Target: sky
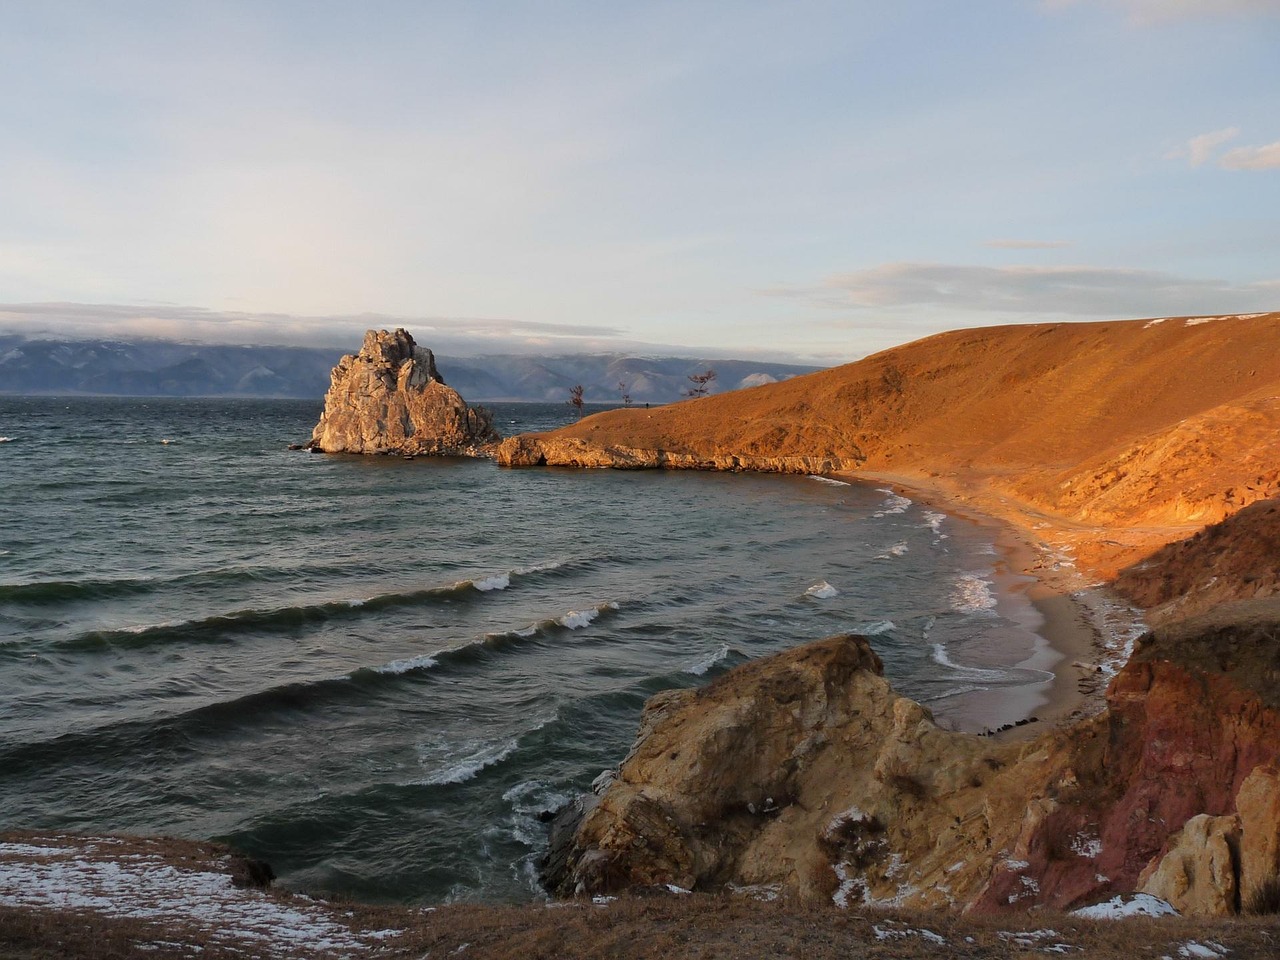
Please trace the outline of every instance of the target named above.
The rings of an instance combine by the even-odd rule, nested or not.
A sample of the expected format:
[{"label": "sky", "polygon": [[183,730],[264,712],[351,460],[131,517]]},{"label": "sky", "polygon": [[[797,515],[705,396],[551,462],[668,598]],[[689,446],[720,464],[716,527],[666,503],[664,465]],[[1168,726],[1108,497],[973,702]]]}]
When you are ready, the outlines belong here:
[{"label": "sky", "polygon": [[455,353],[661,350],[837,363],[957,326],[1280,310],[1280,0],[791,0],[784,2],[437,2],[0,0],[0,330],[68,336],[156,336],[217,342],[355,344],[367,326],[406,326],[424,346],[447,341]]}]

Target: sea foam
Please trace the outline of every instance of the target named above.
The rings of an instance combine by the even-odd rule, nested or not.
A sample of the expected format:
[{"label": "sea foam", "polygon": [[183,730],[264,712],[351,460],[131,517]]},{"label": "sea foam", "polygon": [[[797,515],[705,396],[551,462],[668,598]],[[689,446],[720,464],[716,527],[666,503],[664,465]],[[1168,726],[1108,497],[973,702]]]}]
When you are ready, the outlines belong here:
[{"label": "sea foam", "polygon": [[462,783],[475,778],[483,769],[500,763],[517,750],[519,740],[513,739],[487,744],[473,742],[462,746],[471,752],[456,758],[451,758],[441,767],[426,777],[414,782],[419,785],[434,786]]},{"label": "sea foam", "polygon": [[841,486],[852,486],[849,482],[839,480],[819,475],[808,475],[808,479],[832,485]]},{"label": "sea foam", "polygon": [[906,541],[900,541],[887,549],[884,553],[877,555],[876,559],[890,559],[903,556],[909,552],[909,547]]},{"label": "sea foam", "polygon": [[373,668],[375,672],[393,675],[404,674],[412,671],[427,670],[433,668],[438,665],[438,661],[432,656],[424,654],[405,659],[395,660],[381,666]]},{"label": "sea foam", "polygon": [[728,644],[721,644],[718,649],[685,669],[685,673],[697,676],[705,675],[711,669],[729,657],[731,651]]},{"label": "sea foam", "polygon": [[952,608],[959,613],[986,613],[994,611],[997,601],[991,589],[992,584],[979,573],[965,573],[956,578],[949,598]]},{"label": "sea foam", "polygon": [[478,591],[483,592],[497,591],[506,589],[510,584],[510,574],[503,573],[494,575],[484,578],[471,581],[471,586]]},{"label": "sea foam", "polygon": [[881,518],[886,516],[902,514],[912,505],[913,501],[906,497],[902,496],[887,488],[878,488],[878,492],[884,493],[888,495],[880,510],[872,514],[872,518]]},{"label": "sea foam", "polygon": [[837,589],[827,581],[822,580],[809,587],[804,594],[818,599],[828,599],[836,597],[839,593]]}]

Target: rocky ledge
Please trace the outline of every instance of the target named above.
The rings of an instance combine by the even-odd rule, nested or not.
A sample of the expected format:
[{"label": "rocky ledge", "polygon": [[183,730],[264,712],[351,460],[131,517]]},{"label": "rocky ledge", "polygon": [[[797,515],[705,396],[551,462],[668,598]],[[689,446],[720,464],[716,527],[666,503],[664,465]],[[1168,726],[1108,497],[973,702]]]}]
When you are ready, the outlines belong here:
[{"label": "rocky ledge", "polygon": [[307,447],[319,452],[336,453],[488,456],[500,438],[493,429],[491,416],[481,407],[470,407],[456,391],[446,385],[436,367],[432,351],[417,346],[409,332],[399,328],[393,332],[369,329],[358,354],[344,356],[333,370],[323,414]]},{"label": "rocky ledge", "polygon": [[1104,713],[1028,742],[1009,743],[941,730],[924,707],[893,693],[866,638],[847,635],[813,643],[739,667],[701,690],[668,691],[649,700],[635,746],[616,772],[601,775],[595,793],[566,808],[557,822],[544,880],[560,895],[593,894],[657,885],[703,890],[746,888],[853,904],[1004,911],[1040,906],[1069,908],[1140,889],[1166,899],[1185,914],[1238,914],[1280,874],[1280,601],[1245,602],[1144,637],[1136,654],[1111,683]]},{"label": "rocky ledge", "polygon": [[859,461],[827,456],[766,456],[718,452],[705,454],[672,450],[642,448],[618,444],[602,444],[580,438],[527,434],[505,439],[497,448],[494,456],[500,465],[508,467],[559,466],[577,468],[600,468],[632,470],[655,469],[680,469],[733,472],[754,472],[796,474],[823,474],[855,469]]}]

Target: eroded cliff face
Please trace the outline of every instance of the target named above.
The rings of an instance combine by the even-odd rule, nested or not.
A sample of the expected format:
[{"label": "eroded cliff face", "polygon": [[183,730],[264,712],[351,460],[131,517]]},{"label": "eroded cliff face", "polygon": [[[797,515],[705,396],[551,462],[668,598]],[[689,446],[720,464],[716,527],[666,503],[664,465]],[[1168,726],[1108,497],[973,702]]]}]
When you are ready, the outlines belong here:
[{"label": "eroded cliff face", "polygon": [[498,440],[489,415],[482,409],[469,407],[458,393],[446,385],[436,368],[432,351],[417,346],[406,331],[368,330],[359,354],[344,356],[333,370],[323,413],[308,446],[321,452],[340,453],[423,455],[488,455]]},{"label": "eroded cliff face", "polygon": [[742,666],[701,690],[664,693],[650,700],[634,750],[586,811],[548,882],[560,894],[594,893],[663,883],[694,889],[762,886],[842,903],[942,906],[995,911],[1043,905],[1064,908],[1141,888],[1165,897],[1187,913],[1236,913],[1255,888],[1280,872],[1280,718],[1275,692],[1280,675],[1280,602],[1262,601],[1150,636],[1112,684],[1105,713],[1026,743],[1005,743],[939,729],[925,708],[893,693],[864,637],[838,636]]}]

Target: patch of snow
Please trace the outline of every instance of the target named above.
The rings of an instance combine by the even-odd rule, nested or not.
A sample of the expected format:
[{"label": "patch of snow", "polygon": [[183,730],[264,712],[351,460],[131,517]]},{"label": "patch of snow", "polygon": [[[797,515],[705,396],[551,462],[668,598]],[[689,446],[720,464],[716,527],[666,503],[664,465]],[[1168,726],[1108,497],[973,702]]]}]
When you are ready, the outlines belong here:
[{"label": "patch of snow", "polygon": [[1077,834],[1071,841],[1071,850],[1078,856],[1088,859],[1096,859],[1101,852],[1102,846],[1100,839],[1096,837],[1091,837],[1084,834]]},{"label": "patch of snow", "polygon": [[919,937],[930,943],[940,946],[945,946],[949,943],[945,938],[938,934],[925,928],[913,928],[891,921],[885,921],[883,926],[874,923],[872,928],[877,940],[884,941],[902,939],[913,936]]},{"label": "patch of snow", "polygon": [[1158,318],[1149,321],[1148,323],[1144,324],[1143,329],[1148,329],[1164,322],[1169,318]]},{"label": "patch of snow", "polygon": [[1130,896],[1119,895],[1105,902],[1071,911],[1071,915],[1087,919],[1117,919],[1134,916],[1148,916],[1153,917],[1178,915],[1177,910],[1166,901],[1148,894],[1137,894]]},{"label": "patch of snow", "polygon": [[691,890],[668,882],[665,886],[670,893],[680,895],[686,895],[691,893]]},{"label": "patch of snow", "polygon": [[1195,941],[1189,941],[1178,947],[1178,956],[1186,958],[1193,958],[1193,960],[1215,960],[1225,956],[1230,951],[1221,945],[1213,942],[1203,943]]},{"label": "patch of snow", "polygon": [[1210,316],[1208,317],[1201,317],[1189,318],[1184,322],[1187,327],[1201,325],[1216,320],[1224,319],[1227,317],[1217,316]]},{"label": "patch of snow", "polygon": [[[201,929],[211,939],[224,945],[248,942],[288,949],[354,951],[368,948],[366,935],[355,932],[318,907],[284,902],[254,890],[235,888],[229,875],[201,870],[180,870],[165,863],[159,855],[132,859],[99,860],[83,858],[91,851],[77,846],[40,847],[29,844],[0,844],[0,905],[48,910],[88,910],[110,917],[140,919],[168,925],[188,925]],[[375,940],[398,935],[400,931],[378,931]]]},{"label": "patch of snow", "polygon": [[1027,869],[1030,865],[1026,860],[1006,859],[1002,865],[1007,869],[1013,871],[1018,871]]}]

